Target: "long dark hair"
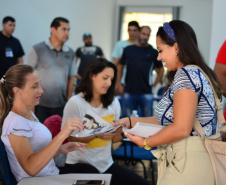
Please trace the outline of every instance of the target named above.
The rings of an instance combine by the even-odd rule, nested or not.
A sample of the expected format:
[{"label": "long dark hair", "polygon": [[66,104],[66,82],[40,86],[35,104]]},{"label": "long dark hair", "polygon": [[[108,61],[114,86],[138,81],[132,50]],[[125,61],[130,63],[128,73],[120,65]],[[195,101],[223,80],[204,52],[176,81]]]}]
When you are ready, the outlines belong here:
[{"label": "long dark hair", "polygon": [[106,68],[112,68],[114,71],[114,77],[112,81],[112,83],[107,92],[107,93],[102,95],[101,98],[102,103],[104,108],[105,108],[113,102],[114,96],[115,86],[117,74],[117,69],[115,65],[107,60],[103,58],[97,58],[90,62],[85,71],[81,81],[79,85],[75,88],[75,94],[77,94],[81,92],[85,93],[84,96],[84,97],[87,102],[91,102],[91,101],[93,97],[92,80],[91,77],[92,75],[96,75],[101,72]]},{"label": "long dark hair", "polygon": [[[220,87],[219,81],[217,77],[213,71],[205,62],[198,48],[198,45],[196,35],[194,31],[191,26],[184,22],[179,20],[174,20],[170,22],[169,23],[171,27],[174,31],[176,39],[177,40],[175,41],[168,36],[164,30],[163,27],[159,27],[157,34],[161,39],[164,43],[172,47],[176,41],[179,49],[179,51],[178,55],[180,62],[182,62],[185,66],[188,65],[196,65],[198,66],[209,76],[215,90],[219,99],[222,99],[222,91]],[[176,71],[169,71],[167,74],[167,85],[167,89],[173,81]]]},{"label": "long dark hair", "polygon": [[0,81],[0,126],[2,126],[5,118],[7,115],[10,109],[10,99],[12,99],[13,101],[14,95],[13,88],[15,87],[22,88],[24,87],[27,81],[26,77],[27,75],[32,73],[35,71],[34,68],[28,65],[20,64],[16,65],[15,65],[9,68],[5,75],[4,79],[4,83]]}]

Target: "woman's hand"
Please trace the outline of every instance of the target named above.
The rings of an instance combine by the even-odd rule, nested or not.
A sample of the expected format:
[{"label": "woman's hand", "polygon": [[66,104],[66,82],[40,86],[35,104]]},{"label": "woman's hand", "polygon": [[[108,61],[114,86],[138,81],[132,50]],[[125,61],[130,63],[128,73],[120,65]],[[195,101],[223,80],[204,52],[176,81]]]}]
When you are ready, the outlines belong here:
[{"label": "woman's hand", "polygon": [[81,120],[77,118],[69,118],[67,121],[59,134],[63,135],[63,136],[65,139],[69,137],[74,130],[78,132],[81,132],[79,131],[84,130],[84,126]]},{"label": "woman's hand", "polygon": [[128,117],[124,118],[118,120],[114,122],[112,122],[113,126],[118,126],[116,125],[122,124],[123,127],[130,128],[130,122]]},{"label": "woman's hand", "polygon": [[127,138],[131,140],[131,142],[132,142],[143,148],[144,146],[143,142],[144,144],[144,138],[137,136],[135,136],[125,132],[124,134]]},{"label": "woman's hand", "polygon": [[86,144],[85,143],[73,142],[70,142],[66,143],[62,145],[61,144],[60,151],[61,153],[65,153],[66,155],[70,152],[76,150],[81,150],[79,151],[84,152],[84,150],[82,150],[82,148],[86,148]]}]

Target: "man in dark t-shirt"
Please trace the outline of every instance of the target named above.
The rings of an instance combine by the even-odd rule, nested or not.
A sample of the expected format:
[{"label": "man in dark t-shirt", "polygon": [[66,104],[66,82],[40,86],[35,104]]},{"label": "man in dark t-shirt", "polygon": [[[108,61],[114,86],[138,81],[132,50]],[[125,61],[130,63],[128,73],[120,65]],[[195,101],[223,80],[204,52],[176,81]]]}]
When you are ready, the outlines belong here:
[{"label": "man in dark t-shirt", "polygon": [[91,61],[97,57],[104,57],[104,55],[101,48],[97,46],[92,45],[92,37],[91,33],[87,32],[83,34],[83,40],[85,44],[85,46],[79,47],[76,51],[76,63],[80,57],[80,64],[78,70],[78,74],[76,76],[78,84],[82,77],[87,66]]},{"label": "man in dark t-shirt", "polygon": [[4,18],[2,22],[2,30],[0,33],[0,78],[2,78],[3,74],[4,76],[6,72],[12,65],[23,63],[23,59],[22,57],[24,54],[24,52],[19,40],[12,36],[13,33],[15,29],[15,19],[11,17],[8,16]]},{"label": "man in dark t-shirt", "polygon": [[[138,40],[138,44],[129,46],[124,49],[118,68],[117,87],[121,93],[125,93],[126,106],[130,109],[130,113],[133,110],[140,110],[140,117],[147,116],[153,116],[153,102],[152,87],[155,87],[162,80],[163,72],[164,72],[162,62],[157,60],[158,51],[148,44],[149,39],[151,30],[149,26],[143,26],[140,30],[139,38]],[[120,82],[121,82],[122,72],[125,64],[127,68],[127,71],[125,81],[125,87],[122,86]],[[157,71],[157,76],[153,85],[151,79],[153,70]]]}]

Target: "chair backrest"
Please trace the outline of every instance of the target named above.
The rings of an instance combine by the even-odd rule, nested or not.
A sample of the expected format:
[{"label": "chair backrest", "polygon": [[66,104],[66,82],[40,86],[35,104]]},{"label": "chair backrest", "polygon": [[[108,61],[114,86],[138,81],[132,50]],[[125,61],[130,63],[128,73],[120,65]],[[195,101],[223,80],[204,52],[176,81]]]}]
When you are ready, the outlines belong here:
[{"label": "chair backrest", "polygon": [[[43,122],[43,126],[44,124],[50,131],[52,135],[52,139],[53,138],[61,131],[62,118],[58,115],[53,115],[49,117]],[[62,143],[66,143],[68,141],[66,140]]]},{"label": "chair backrest", "polygon": [[[52,135],[52,139],[53,138],[61,131],[62,118],[58,115],[53,115],[49,117],[42,123],[50,130],[50,131]],[[66,159],[66,155],[64,154],[62,154],[54,158],[55,163],[57,167],[63,167],[65,164]],[[68,142],[67,139],[62,143],[64,144]]]},{"label": "chair backrest", "polygon": [[[124,139],[123,144],[119,148],[112,152],[112,155],[118,157],[122,157],[126,160],[130,159],[131,160],[141,159],[142,160],[149,160],[156,159],[150,151],[140,147],[128,140],[129,141],[125,140]],[[155,147],[151,150],[155,150],[157,148]]]},{"label": "chair backrest", "polygon": [[164,94],[165,86],[163,86],[159,88],[157,92],[158,97],[159,96],[162,96]]},{"label": "chair backrest", "polygon": [[16,185],[17,183],[15,178],[13,174],[12,173],[8,159],[4,144],[1,139],[0,137],[0,168],[1,176],[3,184],[4,185]]}]

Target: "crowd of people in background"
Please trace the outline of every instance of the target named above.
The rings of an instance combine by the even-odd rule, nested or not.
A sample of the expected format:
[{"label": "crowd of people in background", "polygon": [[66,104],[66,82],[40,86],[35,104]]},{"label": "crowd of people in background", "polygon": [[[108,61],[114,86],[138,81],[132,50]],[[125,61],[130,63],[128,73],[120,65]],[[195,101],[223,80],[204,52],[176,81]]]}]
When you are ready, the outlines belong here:
[{"label": "crowd of people in background", "polygon": [[[129,128],[134,127],[137,121],[165,125],[164,129],[156,135],[146,139],[128,134],[126,136],[133,142],[142,147],[150,148],[167,144],[165,149],[170,155],[175,152],[181,156],[180,149],[185,146],[197,159],[186,158],[190,164],[179,165],[178,173],[183,174],[174,178],[175,170],[172,166],[167,166],[163,174],[159,174],[158,184],[205,184],[214,185],[214,179],[207,154],[204,148],[197,138],[192,136],[198,136],[192,128],[193,119],[196,115],[208,137],[215,133],[217,124],[214,109],[213,93],[203,74],[195,67],[188,67],[189,64],[194,64],[202,68],[211,78],[218,96],[221,97],[221,88],[226,92],[224,81],[226,75],[225,54],[226,42],[222,47],[216,60],[215,73],[206,65],[199,51],[195,34],[193,30],[187,23],[177,20],[165,24],[157,31],[157,50],[148,43],[151,31],[149,26],[140,26],[138,22],[132,21],[128,23],[128,40],[118,41],[115,46],[112,53],[113,62],[106,59],[103,51],[100,46],[93,45],[91,32],[85,32],[82,37],[85,44],[74,51],[65,44],[69,37],[70,23],[65,17],[55,17],[50,26],[50,37],[44,41],[34,45],[23,60],[24,52],[19,40],[12,36],[15,29],[15,19],[8,16],[2,20],[2,30],[0,34],[0,123],[3,128],[1,138],[5,145],[12,171],[18,182],[24,177],[35,176],[56,175],[66,173],[112,173],[112,185],[129,184],[149,184],[146,180],[126,168],[114,163],[111,154],[112,142],[120,142],[126,135],[120,133],[110,133],[82,138],[71,137],[73,131],[79,132],[85,128],[81,120],[89,109],[93,111],[112,125],[114,120],[119,120],[115,124],[124,124]],[[52,115],[58,115],[63,118],[61,130],[57,136],[52,140],[50,132],[41,124]],[[154,111],[153,105],[153,90],[162,80],[164,73],[164,65],[168,70],[165,94]],[[63,153],[67,154],[65,167],[56,167],[53,158]],[[138,110],[139,116],[148,118],[127,118],[132,110]],[[191,172],[192,164],[197,164],[197,169]],[[157,76],[153,81],[152,73],[155,69]],[[193,178],[195,174],[199,174],[200,178]],[[208,111],[208,117],[202,116]],[[68,143],[61,145],[68,138]],[[186,116],[183,116],[183,111],[187,112]],[[201,178],[205,174],[209,178]],[[200,148],[194,151],[193,147]],[[167,155],[166,160],[171,162]]]},{"label": "crowd of people in background", "polygon": [[[89,63],[94,59],[98,57],[105,58],[103,50],[99,46],[93,45],[91,32],[85,32],[83,35],[84,46],[77,48],[75,52],[65,44],[69,37],[69,31],[70,27],[69,22],[66,18],[58,17],[53,20],[50,27],[50,37],[44,41],[33,46],[26,56],[24,62],[22,57],[24,53],[23,49],[18,39],[14,38],[12,34],[15,29],[15,18],[7,16],[3,20],[3,28],[0,34],[0,52],[1,60],[0,77],[2,77],[11,66],[22,63],[30,65],[39,72],[41,80],[41,85],[44,91],[41,99],[39,105],[35,106],[34,110],[35,114],[42,123],[49,117],[56,114],[62,117],[64,107],[66,103],[72,95],[76,85],[80,82]],[[153,115],[153,89],[158,83],[162,81],[163,69],[161,61],[157,61],[157,50],[152,47],[148,42],[151,30],[148,26],[140,27],[138,21],[130,21],[128,24],[128,40],[118,41],[115,46],[112,52],[112,62],[116,65],[118,72],[115,94],[120,101],[121,109],[121,117],[128,116],[134,110],[138,110],[138,114],[142,116],[149,116]],[[156,79],[153,84],[152,72],[154,69],[157,73]],[[132,54],[139,56],[136,60]],[[77,64],[78,69],[75,68]],[[147,56],[144,58],[141,56]],[[129,47],[131,45],[134,47]]]}]

